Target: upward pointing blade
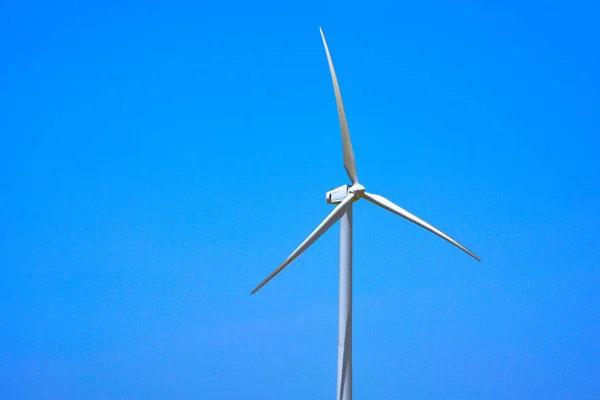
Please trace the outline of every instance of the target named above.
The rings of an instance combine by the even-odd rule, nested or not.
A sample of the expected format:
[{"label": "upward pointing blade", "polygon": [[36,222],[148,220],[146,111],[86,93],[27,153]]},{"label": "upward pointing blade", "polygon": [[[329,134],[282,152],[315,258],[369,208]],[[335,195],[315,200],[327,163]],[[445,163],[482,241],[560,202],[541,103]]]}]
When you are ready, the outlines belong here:
[{"label": "upward pointing blade", "polygon": [[342,217],[348,205],[353,199],[355,195],[350,193],[321,223],[280,266],[276,269],[253,290],[250,294],[254,294],[290,264],[303,252],[311,245],[336,222]]},{"label": "upward pointing blade", "polygon": [[341,95],[335,71],[332,60],[324,34],[322,29],[320,27],[320,31],[327,56],[333,83],[335,94],[342,136],[343,154],[344,166],[348,175],[352,182],[352,184],[356,184],[358,181],[354,155],[344,109]]},{"label": "upward pointing blade", "polygon": [[481,261],[477,256],[452,238],[423,220],[388,200],[382,196],[364,192],[363,197],[371,202],[408,220],[426,229],[442,238],[461,249],[474,258],[479,261]]}]

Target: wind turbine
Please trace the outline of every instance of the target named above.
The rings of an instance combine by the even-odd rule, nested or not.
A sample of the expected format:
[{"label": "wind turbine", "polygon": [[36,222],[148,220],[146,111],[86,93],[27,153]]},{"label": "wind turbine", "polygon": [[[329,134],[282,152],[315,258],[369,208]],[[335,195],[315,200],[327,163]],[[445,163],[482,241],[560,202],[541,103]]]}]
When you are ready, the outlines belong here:
[{"label": "wind turbine", "polygon": [[355,160],[341,95],[335,71],[323,29],[319,28],[327,57],[335,94],[342,137],[343,159],[345,169],[353,185],[343,185],[326,193],[327,204],[338,204],[335,208],[307,238],[289,255],[286,259],[250,293],[254,294],[289,265],[331,227],[336,222],[340,219],[340,241],[338,335],[337,396],[338,400],[352,400],[352,209],[353,203],[363,198],[428,230],[459,248],[477,260],[481,261],[477,256],[455,240],[443,232],[382,196],[366,192],[364,186],[359,183],[356,168]]}]

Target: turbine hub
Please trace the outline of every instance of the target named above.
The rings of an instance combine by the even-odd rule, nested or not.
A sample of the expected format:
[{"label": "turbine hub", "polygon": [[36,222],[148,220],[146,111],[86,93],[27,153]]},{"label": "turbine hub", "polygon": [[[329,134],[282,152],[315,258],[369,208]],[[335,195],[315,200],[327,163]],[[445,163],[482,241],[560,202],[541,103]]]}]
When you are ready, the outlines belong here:
[{"label": "turbine hub", "polygon": [[358,183],[357,183],[353,185],[348,189],[348,192],[353,194],[358,198],[362,197],[365,191],[365,187],[362,185]]}]

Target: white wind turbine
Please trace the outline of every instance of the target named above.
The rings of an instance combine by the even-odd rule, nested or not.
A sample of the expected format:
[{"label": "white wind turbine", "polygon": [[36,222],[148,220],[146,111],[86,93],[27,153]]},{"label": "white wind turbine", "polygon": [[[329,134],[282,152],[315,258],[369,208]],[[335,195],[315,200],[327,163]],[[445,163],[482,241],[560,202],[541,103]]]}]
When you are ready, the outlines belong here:
[{"label": "white wind turbine", "polygon": [[286,260],[255,288],[251,293],[255,293],[290,264],[309,247],[336,222],[340,220],[339,308],[338,317],[338,355],[337,378],[337,400],[352,400],[352,203],[363,198],[426,229],[456,246],[480,262],[478,257],[455,240],[428,223],[393,203],[382,196],[366,192],[364,187],[358,181],[354,156],[340,91],[331,57],[323,31],[320,30],[328,61],[333,83],[341,129],[344,167],[353,185],[344,185],[326,193],[327,204],[338,204],[335,208],[307,238],[288,256]]}]

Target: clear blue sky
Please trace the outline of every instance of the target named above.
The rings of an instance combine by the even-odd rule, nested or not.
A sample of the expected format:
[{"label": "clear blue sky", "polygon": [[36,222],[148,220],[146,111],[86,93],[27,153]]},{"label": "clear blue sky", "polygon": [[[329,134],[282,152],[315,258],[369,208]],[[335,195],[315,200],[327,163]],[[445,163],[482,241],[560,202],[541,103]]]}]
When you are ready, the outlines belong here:
[{"label": "clear blue sky", "polygon": [[600,245],[600,116],[599,6],[593,2],[508,1],[496,6],[475,1],[377,2],[213,2],[53,2],[7,0],[0,5],[0,174],[0,399],[331,399],[335,394],[337,322],[337,225],[257,295],[248,294],[330,211],[324,192],[346,183],[333,90],[318,27],[323,26],[340,79],[361,182],[454,236],[482,258],[481,264],[435,236],[364,201],[355,206],[354,289],[354,390],[356,399],[600,399]]}]

